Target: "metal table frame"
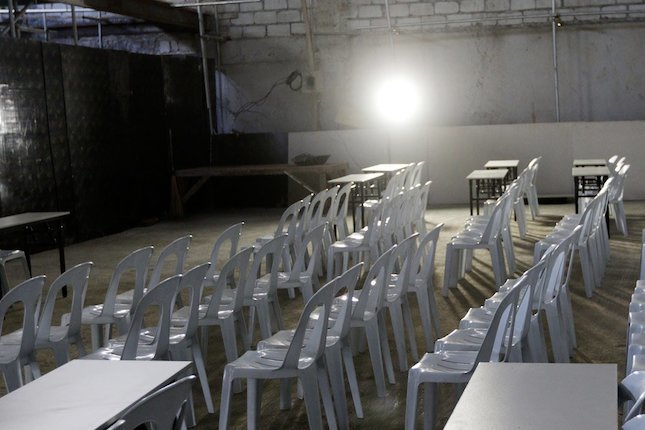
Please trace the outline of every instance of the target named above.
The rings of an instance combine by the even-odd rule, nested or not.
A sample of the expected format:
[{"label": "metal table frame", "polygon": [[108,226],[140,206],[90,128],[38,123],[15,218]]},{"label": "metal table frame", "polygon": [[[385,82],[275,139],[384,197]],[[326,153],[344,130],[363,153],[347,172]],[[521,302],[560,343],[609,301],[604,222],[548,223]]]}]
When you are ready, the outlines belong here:
[{"label": "metal table frame", "polygon": [[497,198],[503,193],[505,183],[505,179],[508,174],[508,169],[486,169],[484,170],[473,170],[466,178],[469,182],[469,194],[470,214],[473,215],[473,209],[476,208],[476,212],[479,216],[479,203],[488,199]]}]

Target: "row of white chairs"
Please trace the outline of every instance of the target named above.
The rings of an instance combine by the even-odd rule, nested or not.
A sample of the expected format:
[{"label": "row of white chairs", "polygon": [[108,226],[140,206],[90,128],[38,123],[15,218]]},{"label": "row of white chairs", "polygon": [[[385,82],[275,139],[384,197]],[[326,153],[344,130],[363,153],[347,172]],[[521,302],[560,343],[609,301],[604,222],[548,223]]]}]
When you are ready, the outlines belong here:
[{"label": "row of white chairs", "polygon": [[619,399],[624,402],[623,417],[623,430],[634,430],[642,428],[645,418],[642,409],[645,402],[645,229],[642,234],[640,265],[640,274],[632,295],[629,306],[628,323],[626,337],[626,348],[625,377],[619,384]]},{"label": "row of white chairs", "polygon": [[406,429],[413,429],[416,423],[418,390],[420,385],[424,385],[425,428],[433,428],[436,409],[436,383],[458,383],[457,394],[461,393],[479,363],[486,361],[547,362],[548,358],[542,324],[542,317],[547,321],[554,362],[568,362],[574,345],[573,318],[568,287],[574,243],[579,232],[579,227],[559,244],[548,250],[544,257],[517,279],[509,279],[481,307],[470,309],[462,319],[458,328],[436,342],[434,352],[426,354],[409,372],[406,411]]},{"label": "row of white chairs", "polygon": [[578,252],[582,271],[585,291],[587,297],[591,297],[595,288],[600,287],[605,268],[608,260],[610,251],[607,225],[605,221],[605,215],[607,208],[608,193],[612,186],[614,179],[610,177],[605,183],[600,191],[584,209],[582,213],[566,215],[558,222],[551,233],[535,244],[534,253],[534,262],[538,261],[546,250],[568,236],[575,227],[580,226],[581,228],[578,240],[575,247]]}]

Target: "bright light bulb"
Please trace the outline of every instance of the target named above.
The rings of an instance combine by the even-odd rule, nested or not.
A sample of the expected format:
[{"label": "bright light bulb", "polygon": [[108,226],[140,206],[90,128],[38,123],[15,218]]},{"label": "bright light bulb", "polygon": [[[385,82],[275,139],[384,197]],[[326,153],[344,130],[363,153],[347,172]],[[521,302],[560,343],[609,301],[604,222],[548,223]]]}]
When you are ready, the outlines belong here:
[{"label": "bright light bulb", "polygon": [[401,76],[396,76],[383,81],[376,91],[375,98],[375,107],[379,115],[382,119],[394,124],[401,124],[409,122],[419,113],[421,101],[419,90],[411,80]]}]

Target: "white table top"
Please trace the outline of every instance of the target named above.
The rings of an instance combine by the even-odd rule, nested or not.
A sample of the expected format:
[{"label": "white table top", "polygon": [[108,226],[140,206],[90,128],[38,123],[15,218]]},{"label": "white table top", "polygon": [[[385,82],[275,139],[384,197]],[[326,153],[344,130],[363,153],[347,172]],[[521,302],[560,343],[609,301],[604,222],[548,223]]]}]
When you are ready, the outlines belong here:
[{"label": "white table top", "polygon": [[28,212],[2,217],[0,217],[0,229],[7,229],[45,222],[64,218],[70,214],[70,212],[65,211],[63,212]]},{"label": "white table top", "polygon": [[376,165],[370,166],[362,169],[362,171],[367,173],[378,172],[391,173],[396,172],[405,168],[409,166],[409,164],[378,164]]},{"label": "white table top", "polygon": [[514,160],[508,159],[510,160],[490,160],[486,163],[484,167],[487,168],[513,168],[518,167],[519,163],[519,160]]},{"label": "white table top", "polygon": [[333,184],[337,184],[353,182],[358,183],[370,182],[384,175],[383,173],[365,173],[361,174],[351,174],[330,180],[329,179],[328,183]]},{"label": "white table top", "polygon": [[574,159],[573,162],[573,166],[579,167],[586,166],[606,166],[607,163],[605,159]]},{"label": "white table top", "polygon": [[0,428],[10,430],[58,429],[65,430],[83,430],[103,428],[115,421],[128,407],[157,388],[168,383],[192,364],[188,361],[122,361],[100,360],[74,360],[13,391],[0,398]]},{"label": "white table top", "polygon": [[508,169],[504,168],[505,169],[486,169],[474,170],[465,178],[469,180],[490,179],[504,179],[508,173]]},{"label": "white table top", "polygon": [[453,412],[445,428],[446,430],[469,429],[488,430],[511,429],[534,430],[557,429],[573,429],[600,430],[615,429],[617,425],[617,364],[540,364],[518,363],[480,363]]},{"label": "white table top", "polygon": [[607,166],[588,166],[584,167],[572,167],[572,176],[576,177],[579,176],[609,176],[609,170]]}]

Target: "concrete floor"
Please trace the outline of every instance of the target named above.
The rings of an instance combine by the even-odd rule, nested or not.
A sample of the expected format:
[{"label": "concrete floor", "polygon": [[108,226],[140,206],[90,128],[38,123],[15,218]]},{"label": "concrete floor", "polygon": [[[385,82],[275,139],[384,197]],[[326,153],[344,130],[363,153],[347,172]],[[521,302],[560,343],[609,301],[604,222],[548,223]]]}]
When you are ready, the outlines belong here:
[{"label": "concrete floor", "polygon": [[[571,284],[578,342],[572,361],[577,362],[618,363],[620,380],[623,374],[625,349],[624,338],[629,297],[638,276],[640,252],[641,231],[645,225],[645,202],[627,202],[626,207],[630,232],[629,237],[618,236],[612,219],[611,257],[602,286],[590,300],[584,296],[580,271],[577,263]],[[131,229],[121,233],[71,245],[66,248],[68,267],[87,260],[94,262],[85,304],[102,302],[107,283],[117,262],[131,251],[143,246],[152,245],[158,250],[177,237],[190,233],[193,238],[187,261],[188,268],[207,260],[214,241],[225,228],[239,221],[245,221],[241,244],[250,244],[257,237],[274,229],[283,209],[257,209],[227,210],[214,213],[192,215],[177,221],[164,221],[150,226]],[[350,410],[352,428],[398,429],[403,427],[407,373],[397,373],[397,383],[389,386],[386,398],[376,397],[368,353],[355,357],[365,415],[361,420]],[[468,308],[481,305],[495,290],[488,255],[476,252],[473,269],[445,299],[437,291],[442,333],[446,334],[456,327]],[[563,214],[573,212],[573,204],[565,205],[541,205],[541,217],[529,222],[527,239],[520,239],[515,228],[514,242],[518,261],[518,273],[531,266],[533,244],[546,235]],[[262,428],[306,428],[306,415],[302,401],[295,399],[289,411],[280,411],[278,406],[277,383],[266,383],[262,403]],[[436,290],[442,285],[445,243],[462,225],[469,213],[466,207],[430,208],[425,216],[429,227],[444,221],[445,226],[440,238],[434,280]],[[224,356],[219,330],[215,329],[210,332],[207,368],[210,385],[216,407],[219,403]],[[47,274],[49,284],[58,274],[56,250],[52,250],[33,255],[33,274]],[[196,386],[194,390],[198,428],[216,428],[219,414],[207,414],[201,394]],[[284,294],[279,297],[287,326],[295,325],[302,303],[301,296],[292,301]],[[246,427],[246,395],[240,394],[235,396],[231,418],[232,428]],[[454,405],[452,386],[440,390],[439,422],[442,427]],[[45,372],[53,367],[50,354],[42,351],[38,356]],[[425,347],[419,327],[417,339],[420,348]],[[417,318],[416,302],[413,298],[413,318]],[[89,330],[84,335],[85,343],[89,349]],[[6,325],[10,328],[17,323],[9,318]],[[396,369],[397,361],[392,350]],[[66,303],[61,298],[61,308]]]}]

